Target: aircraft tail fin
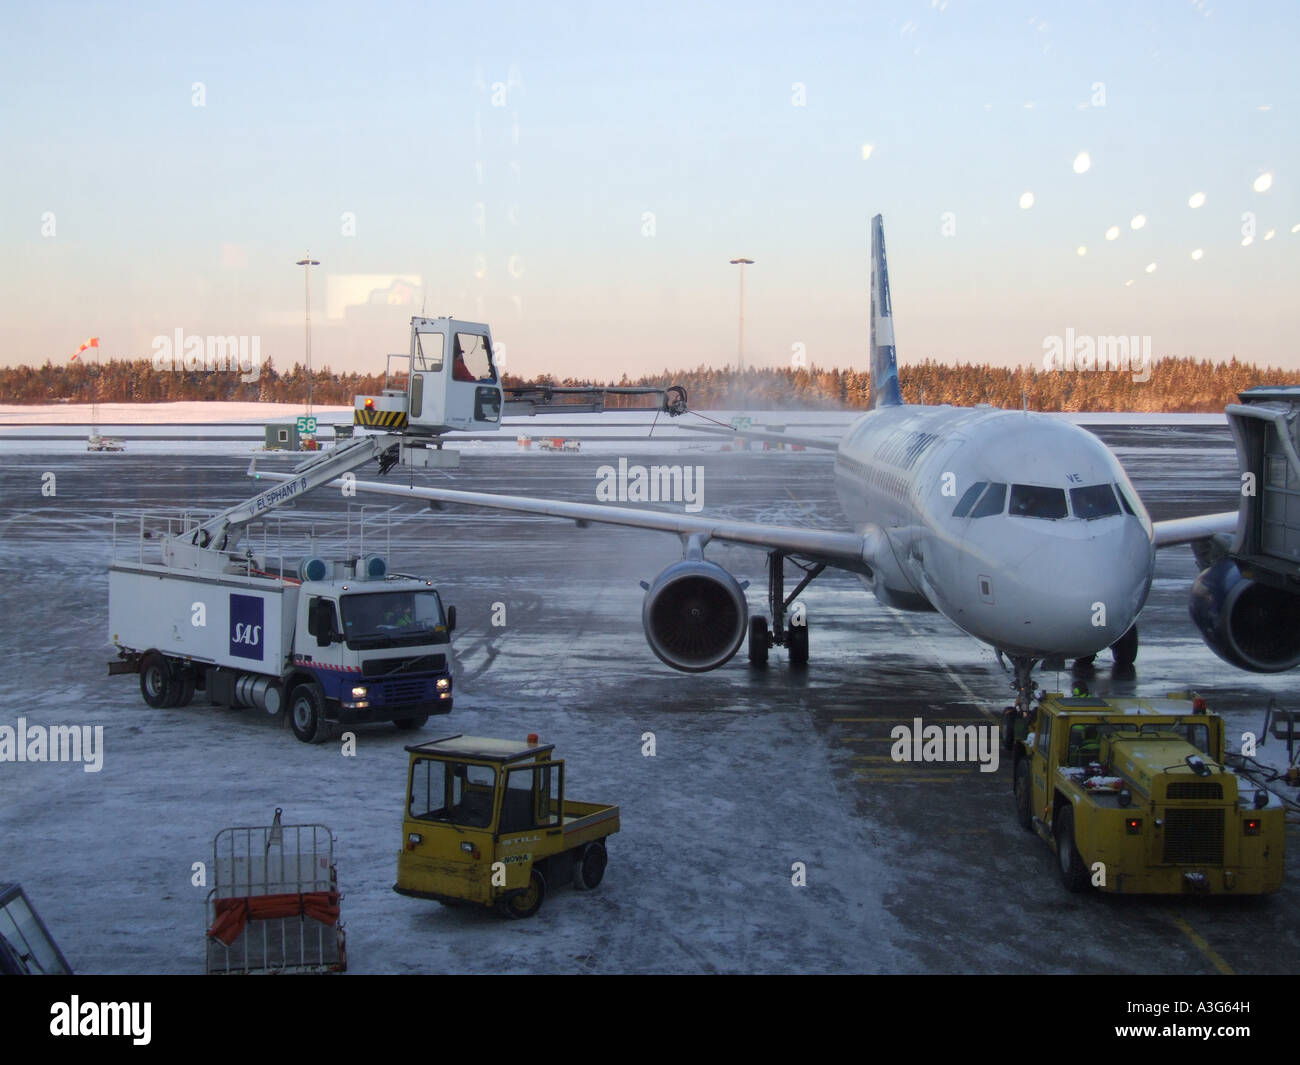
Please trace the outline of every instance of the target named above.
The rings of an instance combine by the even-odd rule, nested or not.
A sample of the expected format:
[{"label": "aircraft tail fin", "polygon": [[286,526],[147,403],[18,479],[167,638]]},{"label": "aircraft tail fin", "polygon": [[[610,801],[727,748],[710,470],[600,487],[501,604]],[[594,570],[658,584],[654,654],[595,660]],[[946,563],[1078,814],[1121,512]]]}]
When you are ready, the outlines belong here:
[{"label": "aircraft tail fin", "polygon": [[870,339],[871,409],[903,404],[898,377],[882,217],[879,213],[872,220],[872,258]]}]

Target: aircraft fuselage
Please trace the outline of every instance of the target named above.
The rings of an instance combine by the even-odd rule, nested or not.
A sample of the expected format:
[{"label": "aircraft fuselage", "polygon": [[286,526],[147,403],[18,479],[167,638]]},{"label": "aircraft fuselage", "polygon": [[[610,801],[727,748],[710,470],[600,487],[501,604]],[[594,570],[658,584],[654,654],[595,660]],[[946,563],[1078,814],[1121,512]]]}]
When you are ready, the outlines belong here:
[{"label": "aircraft fuselage", "polygon": [[1043,414],[983,407],[965,408],[903,405],[880,407],[857,420],[839,444],[835,465],[836,491],[853,530],[889,549],[874,551],[875,565],[862,578],[884,604],[906,610],[937,610],[969,634],[1012,655],[1076,658],[1098,652],[1118,640],[1133,624],[1147,597],[1155,564],[1151,522],[1118,460],[1099,439],[1077,426]]}]

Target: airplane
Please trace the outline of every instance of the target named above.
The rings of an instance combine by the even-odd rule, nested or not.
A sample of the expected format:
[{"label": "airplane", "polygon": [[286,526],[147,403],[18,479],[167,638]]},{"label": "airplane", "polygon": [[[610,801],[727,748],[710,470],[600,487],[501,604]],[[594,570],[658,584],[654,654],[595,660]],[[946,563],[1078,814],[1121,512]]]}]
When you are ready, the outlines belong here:
[{"label": "airplane", "polygon": [[[684,556],[644,586],[642,621],[649,646],[664,663],[683,672],[705,672],[729,662],[748,635],[750,663],[765,665],[771,646],[786,646],[792,667],[807,665],[807,616],[785,619],[790,606],[812,579],[829,567],[852,572],[885,606],[906,611],[936,611],[1011,662],[1017,710],[1028,711],[1034,691],[1031,671],[1042,662],[1086,664],[1108,647],[1118,667],[1132,666],[1138,650],[1137,619],[1151,587],[1157,549],[1190,543],[1204,565],[1192,593],[1192,613],[1208,645],[1232,665],[1261,672],[1279,672],[1300,663],[1300,635],[1275,633],[1279,592],[1243,578],[1223,546],[1238,522],[1237,511],[1153,523],[1118,459],[1096,435],[1053,416],[1024,410],[907,404],[899,385],[882,215],[872,218],[871,342],[871,406],[838,441],[753,432],[742,435],[832,451],[834,486],[847,523],[839,532],[650,510],[420,486],[355,481],[354,489],[397,497],[473,506],[661,531],[681,537]],[[750,615],[743,586],[731,573],[703,555],[711,540],[754,546],[768,552],[768,618]],[[792,592],[785,593],[785,561],[790,560],[804,574]]]}]

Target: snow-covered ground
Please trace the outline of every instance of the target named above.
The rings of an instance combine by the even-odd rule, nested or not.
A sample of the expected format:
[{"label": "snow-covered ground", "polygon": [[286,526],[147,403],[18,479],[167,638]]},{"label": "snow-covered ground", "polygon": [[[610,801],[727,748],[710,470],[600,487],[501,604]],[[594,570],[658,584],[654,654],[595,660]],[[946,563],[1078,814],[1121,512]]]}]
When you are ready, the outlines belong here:
[{"label": "snow-covered ground", "polygon": [[[779,656],[761,673],[738,659],[709,675],[679,675],[654,659],[641,632],[639,584],[681,556],[675,538],[515,515],[402,507],[393,514],[394,567],[432,574],[458,610],[455,711],[415,734],[426,739],[455,732],[517,738],[536,731],[567,760],[570,797],[619,803],[624,813],[605,882],[596,893],[555,892],[533,920],[514,923],[393,894],[408,735],[384,726],[357,729],[357,757],[345,757],[339,743],[305,746],[262,713],[209,709],[149,710],[133,676],[108,678],[107,579],[113,511],[132,506],[225,506],[249,492],[234,453],[255,443],[153,440],[118,454],[87,454],[78,440],[60,455],[44,441],[9,441],[0,468],[0,527],[10,564],[0,655],[20,693],[0,723],[102,725],[105,762],[97,774],[69,764],[0,764],[0,878],[21,881],[78,971],[194,973],[203,967],[203,889],[192,884],[195,862],[209,862],[212,837],[225,826],[266,824],[278,806],[289,823],[320,821],[334,828],[352,972],[1201,972],[1213,967],[1171,913],[1239,971],[1291,972],[1300,945],[1293,874],[1279,897],[1256,909],[1228,900],[1075,899],[1055,884],[1052,854],[1013,823],[1008,773],[894,771],[888,759],[890,726],[914,718],[983,722],[1005,702],[1008,682],[991,653],[938,616],[884,609],[848,575],[825,573],[801,596],[811,611],[812,667],[792,672]],[[1293,675],[1246,675],[1215,660],[1187,621],[1186,600],[1196,567],[1187,549],[1162,552],[1146,612],[1136,679],[1098,666],[1094,692],[1142,696],[1195,687],[1226,715],[1233,738],[1260,730],[1268,697],[1297,710]],[[671,443],[657,439],[595,445],[620,453],[643,447],[678,457],[697,447],[711,479],[710,511],[739,519],[834,526],[841,519],[821,454],[722,454],[716,442]],[[1235,463],[1226,430],[1203,448],[1193,425],[1173,433],[1188,449],[1123,433],[1126,465],[1157,517],[1222,508]],[[600,455],[521,452],[509,433],[500,445],[465,444],[461,481],[484,490],[590,498]],[[709,556],[746,580],[753,610],[764,596],[762,553],[715,544]],[[329,517],[334,500],[308,498],[295,513],[303,521]],[[1260,759],[1279,766],[1285,745],[1270,738]],[[57,475],[57,495],[40,494],[48,473]],[[645,732],[656,736],[655,757],[642,754]],[[491,623],[496,603],[506,606],[506,626]],[[791,882],[796,862],[806,868],[806,887]],[[1045,675],[1045,686],[1067,686],[1070,676]]]}]

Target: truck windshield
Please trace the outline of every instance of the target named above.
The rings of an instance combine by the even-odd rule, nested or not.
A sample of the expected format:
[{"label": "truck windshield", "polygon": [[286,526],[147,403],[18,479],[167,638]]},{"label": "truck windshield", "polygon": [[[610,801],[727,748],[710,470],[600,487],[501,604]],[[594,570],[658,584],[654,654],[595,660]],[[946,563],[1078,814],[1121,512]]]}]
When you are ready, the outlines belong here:
[{"label": "truck windshield", "polygon": [[348,647],[352,649],[407,646],[449,642],[450,636],[438,592],[431,589],[415,591],[390,591],[344,595],[340,601],[344,634]]},{"label": "truck windshield", "polygon": [[491,766],[417,758],[411,769],[409,804],[409,816],[414,819],[436,821],[468,827],[485,828],[490,826],[492,821],[496,779],[496,771]]}]

